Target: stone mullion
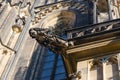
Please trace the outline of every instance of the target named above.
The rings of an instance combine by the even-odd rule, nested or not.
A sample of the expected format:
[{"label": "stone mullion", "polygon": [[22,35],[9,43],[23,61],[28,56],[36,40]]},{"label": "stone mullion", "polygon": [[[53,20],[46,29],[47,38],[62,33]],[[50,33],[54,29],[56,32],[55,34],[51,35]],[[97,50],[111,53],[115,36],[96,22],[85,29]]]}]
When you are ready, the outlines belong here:
[{"label": "stone mullion", "polygon": [[118,74],[120,80],[120,52],[118,55],[118,72],[119,70]]},{"label": "stone mullion", "polygon": [[97,22],[97,0],[93,0],[93,24],[96,24]]},{"label": "stone mullion", "polygon": [[106,62],[102,62],[103,68],[103,80],[106,80]]},{"label": "stone mullion", "polygon": [[[38,58],[36,62],[36,64],[34,69],[33,78],[32,76],[31,80],[33,79],[34,80],[38,79],[39,72],[37,72],[41,70],[41,66],[43,66],[39,64],[42,64],[44,62],[45,58],[44,56],[46,55],[46,50],[45,52],[46,49],[40,46],[39,46],[41,50],[38,50],[40,51],[36,53],[40,53],[36,56],[38,56]],[[43,61],[42,62],[42,60],[43,60]]]},{"label": "stone mullion", "polygon": [[107,0],[108,10],[109,20],[112,20],[113,19],[112,14],[111,2],[110,1],[112,0]]},{"label": "stone mullion", "polygon": [[103,68],[103,80],[107,80],[107,73],[106,72],[107,68],[106,68],[108,60],[110,57],[108,56],[109,57],[105,57],[101,59],[102,64]]},{"label": "stone mullion", "polygon": [[88,75],[87,80],[90,80],[90,61],[88,61],[88,74],[87,72]]},{"label": "stone mullion", "polygon": [[52,73],[50,77],[50,80],[54,80],[57,67],[58,57],[60,55],[55,54],[54,65],[53,63]]}]

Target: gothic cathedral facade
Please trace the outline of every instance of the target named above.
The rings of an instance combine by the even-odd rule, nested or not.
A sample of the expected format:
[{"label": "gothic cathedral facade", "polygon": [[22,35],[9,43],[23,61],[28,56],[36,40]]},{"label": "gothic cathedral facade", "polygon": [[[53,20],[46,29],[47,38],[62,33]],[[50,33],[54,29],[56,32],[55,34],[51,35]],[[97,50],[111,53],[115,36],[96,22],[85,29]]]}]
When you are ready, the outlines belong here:
[{"label": "gothic cathedral facade", "polygon": [[[120,80],[120,22],[120,0],[0,0],[0,80]],[[35,31],[29,31],[33,29]]]}]

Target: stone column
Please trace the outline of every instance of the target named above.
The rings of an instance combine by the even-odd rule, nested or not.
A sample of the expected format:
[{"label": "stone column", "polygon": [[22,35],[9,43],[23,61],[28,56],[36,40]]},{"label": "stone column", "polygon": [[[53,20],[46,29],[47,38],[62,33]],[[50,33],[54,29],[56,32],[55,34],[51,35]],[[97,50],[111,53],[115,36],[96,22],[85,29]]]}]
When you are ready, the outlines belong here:
[{"label": "stone column", "polygon": [[103,80],[106,80],[106,62],[101,63],[103,64]]},{"label": "stone column", "polygon": [[91,65],[90,67],[90,62],[89,60],[87,65],[88,67],[88,73],[87,80],[90,80],[90,69]]},{"label": "stone column", "polygon": [[[87,78],[88,74],[87,76],[88,72],[87,74],[88,70],[87,66],[88,62],[86,61],[81,61],[77,63],[77,72],[79,72],[80,70],[81,74],[81,80],[87,80]],[[81,67],[81,65],[82,65],[82,66]]]},{"label": "stone column", "polygon": [[113,18],[112,15],[112,11],[111,2],[110,1],[112,0],[107,0],[108,10],[109,21],[110,20],[114,19]]},{"label": "stone column", "polygon": [[120,52],[118,55],[118,70],[119,76],[118,74],[120,80]]},{"label": "stone column", "polygon": [[96,24],[97,22],[97,0],[93,0],[93,24]]},{"label": "stone column", "polygon": [[116,0],[114,0],[114,5],[118,5],[116,6],[115,6],[117,10],[118,14],[117,12],[118,19],[120,16],[120,2],[119,4],[120,1]]}]

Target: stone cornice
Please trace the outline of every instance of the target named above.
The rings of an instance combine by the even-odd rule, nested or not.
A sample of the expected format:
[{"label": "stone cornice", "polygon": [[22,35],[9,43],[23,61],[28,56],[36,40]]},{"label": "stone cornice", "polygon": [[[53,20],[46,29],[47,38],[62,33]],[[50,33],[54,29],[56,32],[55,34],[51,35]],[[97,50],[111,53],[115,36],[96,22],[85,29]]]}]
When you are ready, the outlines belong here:
[{"label": "stone cornice", "polygon": [[73,41],[78,39],[82,39],[86,37],[91,37],[89,36],[93,37],[91,36],[97,36],[98,35],[102,36],[102,34],[109,33],[110,35],[110,31],[112,33],[119,32],[119,30],[120,26],[119,28],[120,19],[117,19],[109,21],[96,24],[94,24],[82,27],[75,28],[65,31],[69,34],[70,33],[72,37],[69,39],[67,40],[69,41]]}]

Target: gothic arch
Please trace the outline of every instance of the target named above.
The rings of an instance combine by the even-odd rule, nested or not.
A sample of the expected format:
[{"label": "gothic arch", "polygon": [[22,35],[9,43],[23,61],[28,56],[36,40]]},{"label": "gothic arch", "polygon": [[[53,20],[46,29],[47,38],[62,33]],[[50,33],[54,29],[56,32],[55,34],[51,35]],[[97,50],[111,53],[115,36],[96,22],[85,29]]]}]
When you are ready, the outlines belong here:
[{"label": "gothic arch", "polygon": [[[35,17],[32,21],[32,26],[34,27],[47,28],[51,28],[52,25],[52,28],[56,28],[56,24],[59,25],[59,23],[63,23],[66,25],[61,28],[65,27],[63,28],[69,28],[70,26],[70,28],[74,26],[75,23],[76,25],[76,19],[78,14],[80,14],[80,12],[81,8],[84,8],[85,5],[82,4],[74,1],[65,1],[67,2],[63,2],[52,4],[53,5],[42,6],[36,7],[34,11],[35,15]],[[76,63],[72,63],[71,65],[71,61],[70,61],[64,57],[63,58],[66,63],[67,63],[69,64],[64,64],[69,67],[67,70],[69,73],[75,72],[76,71],[76,67],[75,69],[76,66],[75,67],[71,67],[69,66],[74,64],[76,65]],[[81,12],[84,11],[84,10],[81,11]],[[44,54],[44,53],[45,52],[41,53]],[[61,29],[60,31],[62,32]],[[58,26],[57,28],[59,28]],[[67,27],[66,26],[67,24]]]},{"label": "gothic arch", "polygon": [[76,17],[79,12],[80,15],[81,11],[81,9],[83,13],[83,8],[84,6],[84,11],[86,6],[78,2],[74,1],[69,1],[61,2],[63,1],[59,2],[54,4],[50,4],[45,6],[41,6],[35,7],[34,13],[35,15],[34,19],[32,21],[32,25],[36,27],[39,27],[37,26],[47,28],[49,27],[47,26],[51,27],[49,26],[54,26],[57,22],[57,24],[63,22],[66,24],[70,25],[68,26],[73,26],[76,21]]},{"label": "gothic arch", "polygon": [[60,25],[63,24],[62,26],[64,26],[61,28],[65,27],[66,28],[74,26],[74,25],[76,18],[76,14],[74,12],[66,10],[63,10],[58,12],[52,13],[51,14],[46,16],[47,17],[43,19],[40,23],[39,27],[44,28],[55,28],[55,27]]}]

